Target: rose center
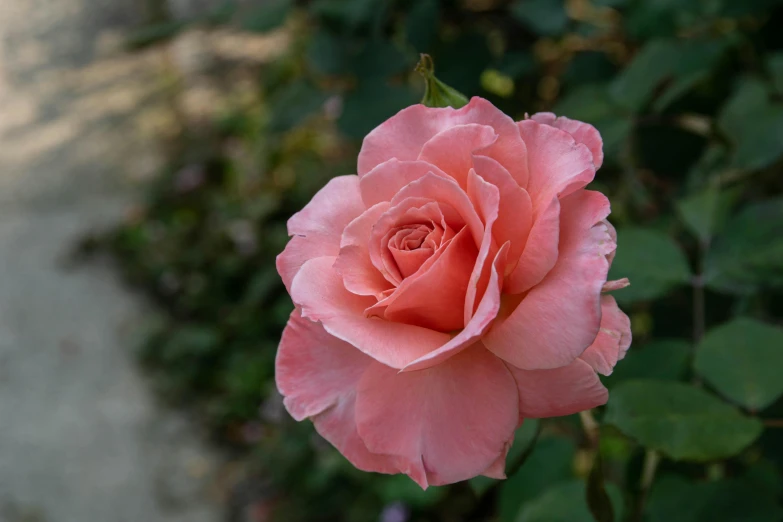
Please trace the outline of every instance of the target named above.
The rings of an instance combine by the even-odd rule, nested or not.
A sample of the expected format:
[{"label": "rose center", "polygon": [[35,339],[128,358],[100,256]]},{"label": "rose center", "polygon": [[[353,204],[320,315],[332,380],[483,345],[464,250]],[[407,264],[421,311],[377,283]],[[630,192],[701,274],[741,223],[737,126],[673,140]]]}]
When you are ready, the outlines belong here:
[{"label": "rose center", "polygon": [[405,225],[391,232],[386,246],[402,278],[406,278],[418,271],[425,262],[431,257],[438,247],[443,234],[442,227],[431,224]]}]

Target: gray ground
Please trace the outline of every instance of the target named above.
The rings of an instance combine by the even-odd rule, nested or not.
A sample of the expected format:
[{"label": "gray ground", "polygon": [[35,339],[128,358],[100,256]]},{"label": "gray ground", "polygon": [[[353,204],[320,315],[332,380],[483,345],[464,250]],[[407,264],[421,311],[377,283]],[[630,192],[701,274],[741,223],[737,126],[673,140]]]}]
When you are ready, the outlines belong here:
[{"label": "gray ground", "polygon": [[156,136],[168,126],[160,93],[159,52],[122,56],[118,44],[122,30],[137,20],[136,0],[0,0],[0,522],[211,522],[219,519],[214,481],[216,462],[187,421],[158,407],[136,367],[128,345],[145,316],[139,302],[122,289],[109,269],[94,266],[65,270],[60,261],[76,237],[92,227],[106,225],[126,212],[137,179],[154,171],[159,162]]}]

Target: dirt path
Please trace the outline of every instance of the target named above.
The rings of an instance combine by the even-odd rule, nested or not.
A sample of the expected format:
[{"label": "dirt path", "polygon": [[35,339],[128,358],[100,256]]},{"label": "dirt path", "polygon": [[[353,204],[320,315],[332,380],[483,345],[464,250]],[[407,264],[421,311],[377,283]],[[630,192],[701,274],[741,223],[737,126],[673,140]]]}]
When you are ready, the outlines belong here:
[{"label": "dirt path", "polygon": [[153,136],[165,131],[156,54],[122,55],[118,44],[122,31],[137,21],[136,3],[125,0],[0,0],[0,522],[213,522],[220,519],[211,484],[216,461],[186,421],[157,407],[128,347],[146,315],[139,303],[122,288],[108,269],[93,266],[65,271],[60,261],[76,237],[92,227],[105,225],[123,214],[133,194],[135,179],[153,173],[160,161]]}]

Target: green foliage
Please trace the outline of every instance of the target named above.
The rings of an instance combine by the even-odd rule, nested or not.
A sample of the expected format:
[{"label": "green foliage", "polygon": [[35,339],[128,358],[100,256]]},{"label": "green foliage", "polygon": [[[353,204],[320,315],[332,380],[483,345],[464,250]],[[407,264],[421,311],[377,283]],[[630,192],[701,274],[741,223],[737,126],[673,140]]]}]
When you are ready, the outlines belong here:
[{"label": "green foliage", "polygon": [[743,209],[727,223],[724,230],[716,239],[706,258],[704,275],[707,284],[714,289],[731,293],[751,293],[759,290],[765,286],[780,286],[783,282],[783,241],[780,231],[783,226],[783,199],[773,199],[749,205]]},{"label": "green foliage", "polygon": [[[588,507],[586,497],[585,483],[581,481],[570,481],[556,485],[549,489],[542,495],[522,508],[515,522],[591,522],[595,520]],[[623,501],[621,492],[611,483],[608,488],[609,494],[614,511],[618,513],[618,519],[622,514]],[[604,522],[605,519],[598,522]]]},{"label": "green foliage", "polygon": [[731,406],[695,387],[679,383],[644,380],[624,382],[613,389],[605,420],[647,447],[660,451],[675,460],[707,461],[721,459],[735,455],[747,447],[761,434],[762,428],[760,421],[744,416]]},{"label": "green foliage", "polygon": [[[380,521],[383,508],[400,502],[409,513],[408,522],[610,520],[598,470],[603,472],[615,522],[771,522],[781,520],[783,438],[774,426],[783,415],[780,325],[783,321],[783,32],[782,0],[463,0],[252,0],[228,3],[200,19],[155,23],[130,36],[128,47],[142,48],[174,37],[191,27],[227,23],[251,33],[286,32],[291,42],[281,57],[260,70],[256,104],[239,104],[211,126],[187,129],[172,149],[170,166],[151,189],[143,207],[98,242],[113,253],[124,276],[162,309],[162,321],[146,337],[139,355],[165,398],[193,409],[219,441],[246,457],[268,479],[276,499],[274,519],[287,522]],[[602,467],[589,467],[597,452],[574,417],[523,422],[509,451],[506,481],[478,477],[465,484],[420,490],[410,479],[359,472],[316,435],[311,424],[289,420],[276,393],[273,377],[275,350],[292,305],[273,264],[288,239],[285,224],[331,177],[354,172],[360,140],[384,119],[421,99],[426,85],[413,69],[420,52],[432,55],[440,80],[466,96],[483,95],[515,119],[543,110],[594,124],[601,133],[606,157],[593,185],[610,197],[618,247],[609,278],[629,278],[632,286],[612,293],[632,319],[635,343],[610,376],[600,378],[611,391],[607,407],[594,413],[600,421]],[[663,456],[645,506],[640,485],[642,454],[654,450]],[[756,409],[768,419],[764,435]],[[746,416],[725,400],[747,409]]]},{"label": "green foliage", "polygon": [[650,300],[666,295],[672,288],[689,282],[690,270],[687,260],[678,245],[667,235],[652,229],[631,228],[617,230],[617,243],[623,247],[618,250],[611,269],[610,278],[628,277],[632,281],[632,285],[615,293],[617,301],[627,303],[642,300]]},{"label": "green foliage", "polygon": [[670,339],[663,339],[641,346],[635,346],[626,356],[622,364],[618,364],[611,375],[603,379],[607,387],[611,389],[620,383],[629,380],[647,378],[662,381],[679,381],[685,378],[689,364],[689,358],[692,350],[689,344],[685,341]]},{"label": "green foliage", "polygon": [[780,372],[783,367],[783,330],[754,320],[740,318],[724,324],[709,332],[698,346],[695,368],[714,388],[729,399],[750,410],[760,410],[769,406],[783,394],[783,379]]}]

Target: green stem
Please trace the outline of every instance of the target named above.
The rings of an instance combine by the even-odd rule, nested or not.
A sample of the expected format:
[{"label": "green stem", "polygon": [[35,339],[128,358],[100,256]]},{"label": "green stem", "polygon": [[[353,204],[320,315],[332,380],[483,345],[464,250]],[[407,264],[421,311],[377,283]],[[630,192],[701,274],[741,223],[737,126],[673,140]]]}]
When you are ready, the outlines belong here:
[{"label": "green stem", "polygon": [[660,460],[660,455],[656,450],[648,449],[645,454],[642,472],[640,480],[640,491],[637,504],[636,521],[642,521],[645,504],[655,477]]}]

